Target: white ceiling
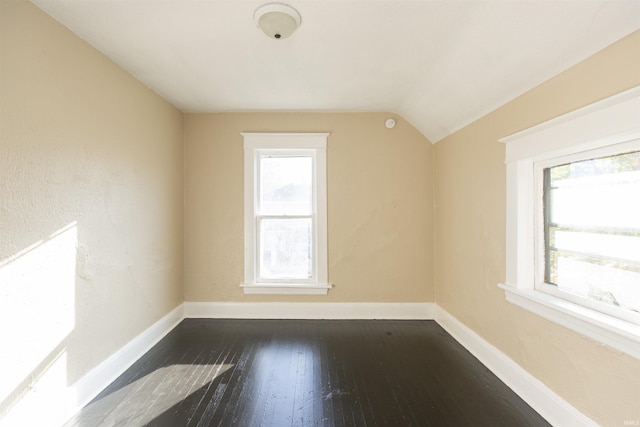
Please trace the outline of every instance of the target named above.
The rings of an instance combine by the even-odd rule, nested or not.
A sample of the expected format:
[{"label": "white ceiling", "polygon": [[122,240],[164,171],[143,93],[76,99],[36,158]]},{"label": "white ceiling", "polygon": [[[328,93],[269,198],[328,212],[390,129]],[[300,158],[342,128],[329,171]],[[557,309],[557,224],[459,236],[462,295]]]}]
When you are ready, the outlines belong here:
[{"label": "white ceiling", "polygon": [[184,112],[263,111],[389,111],[402,115],[434,143],[626,35],[640,28],[640,0],[593,1],[589,0],[289,0],[302,16],[302,25],[288,40],[269,40],[253,22],[253,10],[269,1],[233,0],[31,0],[81,37]]}]

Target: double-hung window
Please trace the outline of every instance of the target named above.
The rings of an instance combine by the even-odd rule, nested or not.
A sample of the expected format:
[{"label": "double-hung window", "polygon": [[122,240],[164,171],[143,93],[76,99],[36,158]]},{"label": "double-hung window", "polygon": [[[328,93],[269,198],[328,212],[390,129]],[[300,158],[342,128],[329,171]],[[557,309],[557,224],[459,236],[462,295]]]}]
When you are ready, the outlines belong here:
[{"label": "double-hung window", "polygon": [[327,279],[326,143],[328,134],[311,134],[243,133],[245,158],[245,278],[242,286],[245,293],[269,293],[326,294],[330,286]]},{"label": "double-hung window", "polygon": [[507,184],[507,256],[506,283],[501,285],[509,301],[589,337],[640,359],[640,87],[638,87],[503,139],[506,146]]}]

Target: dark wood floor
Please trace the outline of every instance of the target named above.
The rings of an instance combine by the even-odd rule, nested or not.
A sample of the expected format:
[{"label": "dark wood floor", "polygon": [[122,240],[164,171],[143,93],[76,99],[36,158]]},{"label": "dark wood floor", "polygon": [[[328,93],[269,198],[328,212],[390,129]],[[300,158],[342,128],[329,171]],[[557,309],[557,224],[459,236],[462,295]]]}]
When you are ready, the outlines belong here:
[{"label": "dark wood floor", "polygon": [[548,426],[541,417],[433,321],[311,321],[186,319],[182,323],[66,424],[66,426],[274,426],[492,426]]}]

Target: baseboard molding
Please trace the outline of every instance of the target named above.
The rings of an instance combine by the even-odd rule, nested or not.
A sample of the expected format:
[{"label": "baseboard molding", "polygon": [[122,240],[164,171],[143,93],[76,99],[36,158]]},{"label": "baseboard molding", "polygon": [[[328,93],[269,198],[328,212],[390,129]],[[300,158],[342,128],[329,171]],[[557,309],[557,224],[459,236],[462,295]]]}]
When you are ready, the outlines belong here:
[{"label": "baseboard molding", "polygon": [[441,307],[436,305],[434,315],[435,321],[479,360],[490,370],[552,425],[557,426],[580,426],[597,427],[597,423],[587,417],[512,360],[498,349],[486,341],[471,329],[458,320]]},{"label": "baseboard molding", "polygon": [[184,306],[181,304],[144,331],[120,349],[73,384],[77,395],[78,409],[84,406],[148,351],[184,319]]},{"label": "baseboard molding", "polygon": [[184,302],[184,312],[186,318],[225,318],[248,319],[384,319],[407,320],[432,320],[435,303],[297,303],[248,303],[226,302],[217,303],[199,302]]},{"label": "baseboard molding", "polygon": [[[504,354],[435,303],[219,303],[185,302],[177,307],[66,389],[52,393],[28,393],[7,416],[0,421],[0,426],[26,426],[39,425],[37,421],[44,415],[49,425],[60,425],[89,402],[185,318],[285,319],[363,319],[434,320],[542,416],[554,426],[597,426],[597,424],[580,412]],[[55,408],[53,412],[42,408]]]},{"label": "baseboard molding", "polygon": [[0,426],[13,427],[27,427],[39,425],[61,425],[102,391],[184,319],[183,305],[181,304],[144,331],[86,374],[72,385],[64,386],[66,382],[66,362],[49,378],[43,378],[33,385],[32,389],[23,396],[20,400],[0,421]]}]

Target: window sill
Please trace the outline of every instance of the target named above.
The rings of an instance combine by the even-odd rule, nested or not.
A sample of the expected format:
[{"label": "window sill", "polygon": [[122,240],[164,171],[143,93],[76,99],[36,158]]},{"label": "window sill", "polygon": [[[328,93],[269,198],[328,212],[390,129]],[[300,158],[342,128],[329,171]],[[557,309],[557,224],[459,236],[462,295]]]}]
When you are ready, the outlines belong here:
[{"label": "window sill", "polygon": [[538,291],[526,289],[521,289],[502,284],[497,285],[505,291],[506,299],[510,302],[545,318],[638,359],[640,359],[640,326],[599,312]]},{"label": "window sill", "polygon": [[332,286],[331,284],[305,284],[283,283],[244,283],[240,285],[243,288],[244,294],[262,294],[307,295],[326,295]]}]

